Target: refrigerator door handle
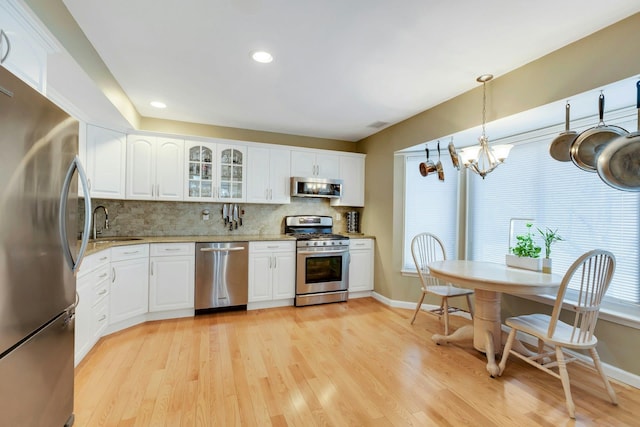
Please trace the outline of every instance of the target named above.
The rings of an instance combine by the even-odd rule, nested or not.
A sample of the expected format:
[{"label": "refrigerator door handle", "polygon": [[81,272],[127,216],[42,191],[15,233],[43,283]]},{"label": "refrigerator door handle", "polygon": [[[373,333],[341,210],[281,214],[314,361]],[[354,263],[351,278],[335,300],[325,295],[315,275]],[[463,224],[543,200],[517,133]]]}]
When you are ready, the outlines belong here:
[{"label": "refrigerator door handle", "polygon": [[11,44],[7,34],[6,34],[4,30],[0,30],[0,48],[2,45],[2,41],[3,37],[6,42],[7,48],[6,53],[1,57],[0,58],[0,64],[4,63],[8,56],[9,56],[11,49]]},{"label": "refrigerator door handle", "polygon": [[[86,174],[81,164],[79,157],[76,155],[70,165],[64,180],[59,203],[59,226],[60,236],[63,247],[63,253],[69,267],[75,275],[83,259],[88,244],[90,233],[92,207],[91,206],[91,198],[89,192],[89,187]],[[68,237],[66,221],[67,217],[67,201],[73,175],[76,170],[82,185],[85,202],[85,206],[84,225],[80,250],[79,249],[77,260],[74,261],[70,246],[68,242]]]}]

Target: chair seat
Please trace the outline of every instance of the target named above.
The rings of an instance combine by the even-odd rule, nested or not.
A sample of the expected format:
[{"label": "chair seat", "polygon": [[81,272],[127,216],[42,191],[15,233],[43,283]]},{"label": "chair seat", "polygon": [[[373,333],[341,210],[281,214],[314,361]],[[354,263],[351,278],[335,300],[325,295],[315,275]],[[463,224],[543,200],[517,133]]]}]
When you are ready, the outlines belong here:
[{"label": "chair seat", "polygon": [[546,342],[567,347],[578,349],[594,348],[597,343],[597,338],[593,335],[590,340],[582,342],[577,342],[575,338],[572,341],[571,336],[574,332],[573,326],[558,320],[553,336],[549,338],[547,335],[551,320],[551,316],[543,314],[532,314],[508,318],[505,323],[511,327],[542,339]]},{"label": "chair seat", "polygon": [[474,293],[474,291],[470,289],[459,288],[451,285],[435,285],[433,286],[428,286],[426,291],[434,294],[440,296],[452,297],[455,296],[470,295]]}]

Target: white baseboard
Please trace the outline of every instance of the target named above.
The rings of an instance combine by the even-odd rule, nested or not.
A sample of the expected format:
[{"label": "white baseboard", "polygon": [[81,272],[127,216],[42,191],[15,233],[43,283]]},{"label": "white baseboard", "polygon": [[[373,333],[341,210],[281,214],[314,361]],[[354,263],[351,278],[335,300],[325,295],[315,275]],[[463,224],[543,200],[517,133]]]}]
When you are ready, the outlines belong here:
[{"label": "white baseboard", "polygon": [[[640,389],[640,376],[634,374],[623,370],[615,366],[602,362],[603,368],[605,372],[610,378],[630,386]],[[403,301],[392,300],[373,291],[372,297],[377,300],[386,305],[395,308],[399,308],[415,310],[415,303]],[[570,352],[580,359],[585,361],[588,364],[590,364],[590,357],[580,353]],[[423,304],[422,308],[425,309],[434,308],[437,306],[431,305]],[[468,313],[462,312],[452,313],[456,315],[461,315],[469,318]],[[502,330],[508,333],[510,329],[506,325],[502,325]],[[531,344],[536,345],[535,341],[531,340]],[[529,343],[529,341],[525,339],[521,340]]]}]

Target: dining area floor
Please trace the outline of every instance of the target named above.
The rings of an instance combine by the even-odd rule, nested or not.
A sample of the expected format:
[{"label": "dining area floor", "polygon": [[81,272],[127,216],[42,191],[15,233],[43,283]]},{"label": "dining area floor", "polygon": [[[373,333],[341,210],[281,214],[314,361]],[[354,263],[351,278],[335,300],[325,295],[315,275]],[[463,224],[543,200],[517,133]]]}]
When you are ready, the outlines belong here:
[{"label": "dining area floor", "polygon": [[[518,360],[512,360],[504,376],[492,378],[486,373],[486,358],[469,343],[438,345],[430,338],[444,327],[435,317],[422,313],[410,324],[413,310],[388,307],[372,298],[359,298],[343,303],[222,313],[172,320],[149,322],[102,338],[75,370],[75,426],[383,426],[638,426],[640,390],[612,380],[620,404],[616,407],[607,401],[606,392],[596,376],[582,374],[583,368],[575,364],[569,366],[577,417],[574,421],[567,416],[562,387],[558,380]],[[455,329],[471,323],[469,319],[451,315],[450,328]]]}]

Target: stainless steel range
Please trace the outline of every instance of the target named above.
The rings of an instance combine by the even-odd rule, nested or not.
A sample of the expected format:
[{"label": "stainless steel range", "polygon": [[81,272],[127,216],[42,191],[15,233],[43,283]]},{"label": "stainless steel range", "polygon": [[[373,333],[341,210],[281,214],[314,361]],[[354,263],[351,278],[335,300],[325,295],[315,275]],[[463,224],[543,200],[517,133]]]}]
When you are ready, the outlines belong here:
[{"label": "stainless steel range", "polygon": [[349,237],[333,233],[333,222],[331,216],[289,216],[285,217],[285,233],[297,237],[296,286],[295,306],[301,306],[326,303],[347,301],[348,297],[349,257]]}]

